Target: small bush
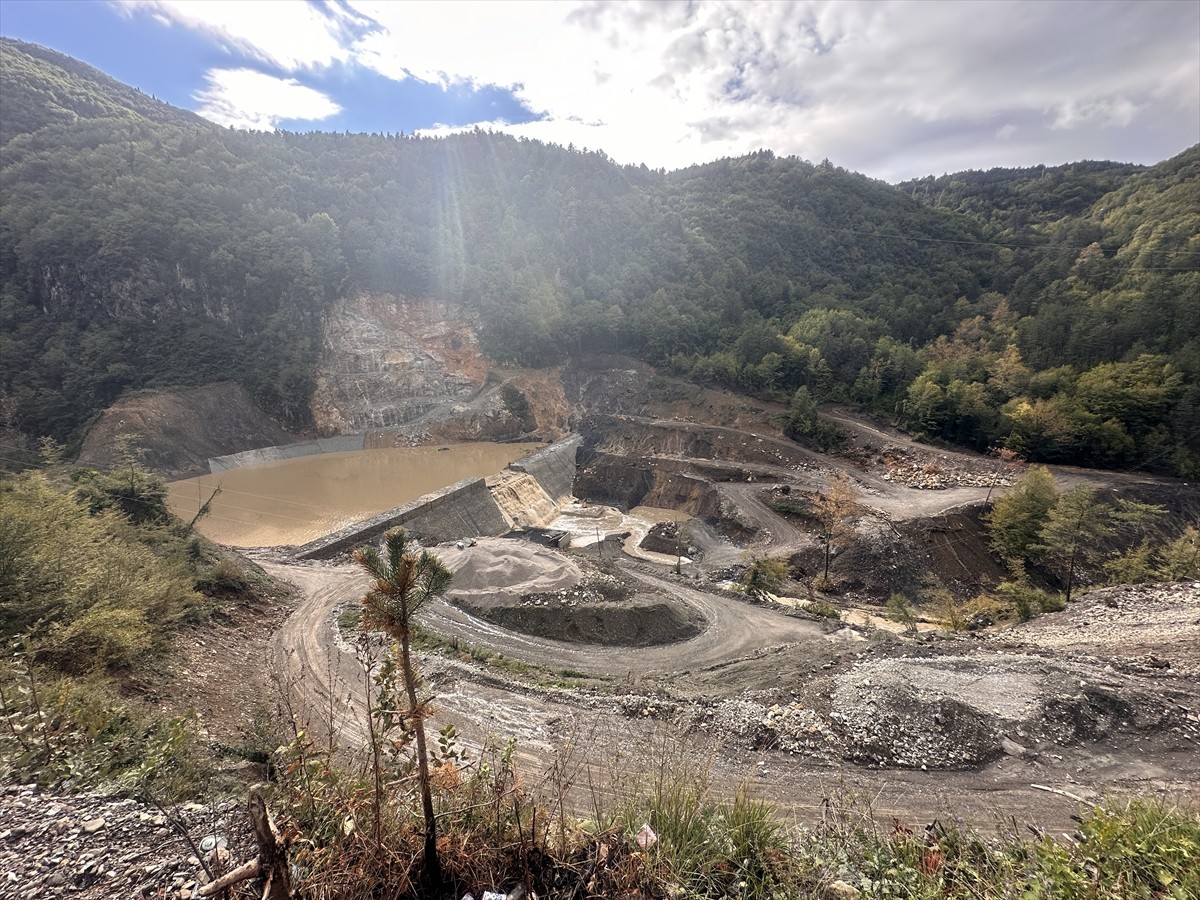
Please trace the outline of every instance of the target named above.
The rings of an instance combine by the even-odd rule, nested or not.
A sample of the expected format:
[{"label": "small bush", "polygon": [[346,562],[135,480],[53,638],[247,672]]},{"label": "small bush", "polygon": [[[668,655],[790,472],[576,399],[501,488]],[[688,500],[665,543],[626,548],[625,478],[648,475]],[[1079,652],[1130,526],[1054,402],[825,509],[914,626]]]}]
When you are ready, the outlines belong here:
[{"label": "small bush", "polygon": [[805,607],[805,611],[817,616],[833,620],[841,620],[841,610],[837,607],[829,603],[822,601],[815,601]]},{"label": "small bush", "polygon": [[661,766],[649,784],[639,785],[617,810],[616,823],[635,845],[644,824],[655,832],[656,841],[646,848],[646,860],[653,878],[668,895],[701,898],[773,898],[793,882],[786,829],[768,804],[751,798],[744,788],[731,800],[711,796],[705,772],[692,765],[675,766],[669,763]]},{"label": "small bush", "polygon": [[357,605],[346,607],[338,616],[337,622],[339,630],[342,634],[348,634],[358,630],[361,622],[361,608]]},{"label": "small bush", "polygon": [[223,559],[218,561],[207,570],[196,582],[196,589],[207,594],[240,593],[250,588],[250,582],[243,568],[229,559]]},{"label": "small bush", "polygon": [[95,678],[79,679],[57,676],[16,661],[0,666],[0,700],[5,727],[0,732],[0,779],[7,783],[30,781],[46,786],[78,790],[94,788],[152,795],[165,801],[193,796],[203,782],[203,767],[188,719],[154,719],[118,697],[109,685]]},{"label": "small bush", "polygon": [[802,836],[794,851],[800,875],[795,896],[825,896],[825,887],[839,879],[868,897],[889,897],[975,900],[1016,897],[1032,900],[1151,900],[1178,900],[1200,896],[1200,815],[1155,801],[1137,800],[1091,808],[1081,819],[1075,839],[1061,843],[1048,836],[1032,837],[1013,828],[993,840],[937,822],[924,829],[913,830],[896,819],[882,828],[868,809],[865,813],[854,804],[833,807],[820,830]]},{"label": "small bush", "polygon": [[917,622],[908,599],[902,594],[894,593],[889,598],[886,605],[888,616],[891,620],[904,625],[906,633],[913,634],[917,633]]},{"label": "small bush", "polygon": [[1001,583],[996,589],[998,594],[1010,603],[1019,621],[1027,622],[1044,610],[1049,598],[1045,592],[1034,587],[1026,581],[1007,581]]}]

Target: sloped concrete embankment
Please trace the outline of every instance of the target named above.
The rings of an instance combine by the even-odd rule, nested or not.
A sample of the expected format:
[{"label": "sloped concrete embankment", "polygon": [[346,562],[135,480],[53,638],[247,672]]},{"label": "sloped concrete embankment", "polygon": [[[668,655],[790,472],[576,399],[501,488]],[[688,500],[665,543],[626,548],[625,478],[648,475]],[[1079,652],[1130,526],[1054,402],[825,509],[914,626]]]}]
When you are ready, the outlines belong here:
[{"label": "sloped concrete embankment", "polygon": [[[344,528],[297,548],[294,555],[300,559],[328,559],[378,537],[391,528],[403,525],[428,545],[466,537],[498,536],[511,530],[511,524],[483,478],[470,478]],[[557,501],[572,495],[574,483],[575,455],[582,440],[578,435],[571,435],[512,465],[507,468],[534,477],[545,493]]]},{"label": "sloped concrete embankment", "polygon": [[577,452],[583,441],[582,435],[572,434],[525,458],[515,461],[509,465],[508,469],[530,475],[538,482],[549,497],[556,501],[572,496],[576,477],[576,460]]},{"label": "sloped concrete embankment", "polygon": [[362,433],[353,435],[342,435],[291,444],[260,448],[208,459],[209,470],[213,474],[233,469],[318,454],[364,450],[365,437]]}]

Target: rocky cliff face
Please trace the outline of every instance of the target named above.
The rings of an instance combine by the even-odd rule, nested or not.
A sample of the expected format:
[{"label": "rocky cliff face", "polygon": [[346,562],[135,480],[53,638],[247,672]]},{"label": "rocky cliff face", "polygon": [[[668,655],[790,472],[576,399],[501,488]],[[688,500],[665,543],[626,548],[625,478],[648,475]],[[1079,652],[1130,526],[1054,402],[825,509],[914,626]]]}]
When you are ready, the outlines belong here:
[{"label": "rocky cliff face", "polygon": [[[551,441],[570,431],[574,417],[557,370],[500,370],[482,355],[472,322],[440,306],[391,295],[362,295],[339,302],[326,321],[323,352],[312,402],[313,421],[322,434],[368,433],[367,446],[448,441],[506,440],[529,434]],[[505,399],[504,386],[523,400],[525,409],[513,409]]]},{"label": "rocky cliff face", "polygon": [[441,421],[478,404],[480,414],[498,414],[503,406],[499,398],[484,397],[489,367],[479,351],[474,332],[467,322],[443,317],[432,308],[400,297],[364,295],[339,302],[329,316],[325,330],[325,344],[312,403],[314,423],[324,433],[350,433],[412,425],[422,421]]}]

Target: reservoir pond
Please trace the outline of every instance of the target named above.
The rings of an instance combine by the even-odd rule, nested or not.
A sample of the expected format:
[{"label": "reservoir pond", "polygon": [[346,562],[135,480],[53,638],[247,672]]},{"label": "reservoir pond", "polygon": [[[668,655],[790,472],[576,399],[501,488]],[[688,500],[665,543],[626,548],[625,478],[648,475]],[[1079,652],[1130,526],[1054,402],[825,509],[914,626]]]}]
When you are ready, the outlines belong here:
[{"label": "reservoir pond", "polygon": [[546,446],[540,443],[474,443],[424,447],[376,449],[312,455],[265,463],[169,483],[168,503],[173,513],[187,523],[218,486],[222,489],[195,527],[214,542],[236,547],[255,547],[302,544],[361,519],[407,503],[467,478],[492,476],[512,462]]}]

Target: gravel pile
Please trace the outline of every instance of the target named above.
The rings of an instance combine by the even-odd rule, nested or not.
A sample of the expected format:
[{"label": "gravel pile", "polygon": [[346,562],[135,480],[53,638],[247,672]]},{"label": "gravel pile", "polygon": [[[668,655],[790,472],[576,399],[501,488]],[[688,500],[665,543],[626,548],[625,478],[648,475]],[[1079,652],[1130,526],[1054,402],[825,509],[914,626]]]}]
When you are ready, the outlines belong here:
[{"label": "gravel pile", "polygon": [[1173,583],[1169,584],[1119,586],[1092,591],[1059,613],[1045,615],[1012,629],[1009,636],[1029,646],[1107,659],[1129,671],[1168,670],[1176,674],[1200,676],[1200,583]]},{"label": "gravel pile", "polygon": [[952,487],[974,486],[979,487],[1010,486],[1015,479],[1008,473],[982,473],[963,470],[948,470],[916,464],[905,464],[888,470],[882,477],[885,481],[902,484],[910,488],[929,490],[943,490]]},{"label": "gravel pile", "polygon": [[849,758],[869,764],[935,768],[961,768],[981,765],[1003,752],[1000,741],[1007,731],[1020,729],[1037,719],[1041,711],[1039,661],[1010,654],[978,653],[967,656],[874,660],[859,664],[850,672],[835,678],[831,716],[844,738]]},{"label": "gravel pile", "polygon": [[713,735],[737,747],[747,750],[777,750],[785,753],[836,759],[841,756],[841,744],[826,718],[817,711],[798,702],[770,704],[739,698],[716,702],[695,704],[682,719],[682,724],[690,730]]},{"label": "gravel pile", "polygon": [[[193,804],[164,811],[131,799],[120,799],[96,793],[59,795],[33,786],[15,785],[0,789],[0,893],[3,900],[67,897],[82,900],[119,897],[164,900],[190,900],[208,879],[199,857],[211,862],[217,854],[236,865],[257,854],[244,802],[230,800],[210,806]],[[176,825],[185,829],[195,846],[189,845]]]},{"label": "gravel pile", "polygon": [[549,593],[574,587],[581,579],[582,573],[576,564],[562,555],[530,543],[497,538],[481,538],[473,545],[460,548],[450,545],[438,546],[436,553],[454,574],[450,590],[452,594],[473,596],[502,594],[517,595]]},{"label": "gravel pile", "polygon": [[990,650],[975,650],[966,654],[866,660],[835,679],[830,717],[845,744],[845,758],[868,765],[936,769],[977,767],[1004,754],[1034,757],[1043,749],[1102,739],[1119,732],[1174,731],[1195,740],[1198,728],[1188,698],[1194,695],[1195,682],[1120,671],[1098,659],[1077,660]]}]

